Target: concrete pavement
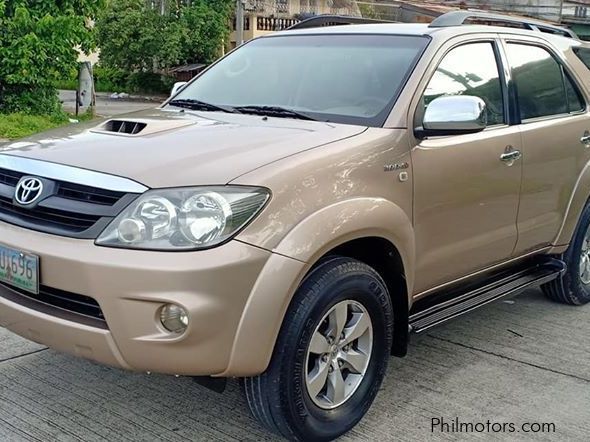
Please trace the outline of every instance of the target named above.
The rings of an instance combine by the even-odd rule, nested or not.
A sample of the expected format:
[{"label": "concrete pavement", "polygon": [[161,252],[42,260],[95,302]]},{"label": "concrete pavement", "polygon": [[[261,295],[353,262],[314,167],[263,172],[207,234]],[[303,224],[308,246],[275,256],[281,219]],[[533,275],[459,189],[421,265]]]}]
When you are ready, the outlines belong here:
[{"label": "concrete pavement", "polygon": [[[392,358],[387,378],[370,412],[353,431],[341,440],[348,441],[497,440],[590,441],[590,306],[577,308],[556,304],[544,299],[539,290],[531,290],[511,300],[495,303],[413,339],[409,356],[403,359]],[[52,351],[0,329],[0,441],[187,441],[274,441],[250,416],[236,380],[231,381],[225,394],[214,393],[185,378],[129,373],[109,368]],[[431,430],[431,420],[438,417],[450,422],[457,417],[462,422],[504,422],[517,424],[539,422],[555,424],[555,433],[443,433]]]},{"label": "concrete pavement", "polygon": [[[165,97],[133,97],[125,99],[114,99],[110,98],[111,93],[96,93],[96,114],[105,117],[110,117],[119,114],[128,113],[145,109],[157,107],[164,101]],[[76,104],[76,92],[67,90],[59,90],[59,99],[63,102],[63,107],[66,112],[74,113]]]}]

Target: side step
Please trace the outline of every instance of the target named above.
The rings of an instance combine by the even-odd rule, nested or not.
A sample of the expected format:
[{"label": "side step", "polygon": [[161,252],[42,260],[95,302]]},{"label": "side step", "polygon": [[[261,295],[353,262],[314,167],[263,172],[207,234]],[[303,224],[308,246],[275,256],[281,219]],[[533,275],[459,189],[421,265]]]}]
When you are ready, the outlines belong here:
[{"label": "side step", "polygon": [[432,295],[434,303],[427,302],[429,297],[417,302],[411,312],[409,320],[410,330],[415,333],[421,333],[430,328],[496,300],[515,294],[527,288],[541,285],[557,278],[566,270],[566,265],[563,261],[553,258],[546,258],[541,261],[534,261],[518,267],[509,272],[505,271],[490,277],[481,284],[474,286],[460,287],[440,295]]}]

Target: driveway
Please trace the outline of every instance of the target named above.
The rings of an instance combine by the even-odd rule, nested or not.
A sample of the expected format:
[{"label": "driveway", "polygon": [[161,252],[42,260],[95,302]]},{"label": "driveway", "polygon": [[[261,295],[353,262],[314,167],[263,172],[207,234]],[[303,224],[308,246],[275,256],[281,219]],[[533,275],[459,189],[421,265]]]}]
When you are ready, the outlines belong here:
[{"label": "driveway", "polygon": [[[352,432],[341,440],[347,441],[377,441],[470,440],[487,438],[492,440],[579,441],[588,440],[590,430],[590,306],[577,308],[556,304],[544,299],[539,290],[531,290],[514,299],[493,304],[437,328],[413,340],[409,356],[404,359],[392,358],[387,378],[370,412]],[[188,378],[130,373],[102,366],[52,351],[0,329],[0,440],[11,441],[161,441],[258,441],[277,440],[265,432],[250,416],[236,380],[232,380],[224,394],[213,393]],[[448,423],[457,418],[462,422],[534,423],[538,422],[555,424],[555,433],[455,433],[431,431],[432,418],[442,418]]]},{"label": "driveway", "polygon": [[[110,117],[119,114],[128,113],[158,106],[163,102],[166,97],[150,96],[133,96],[123,99],[117,99],[111,98],[111,93],[96,93],[96,114],[105,117]],[[59,99],[63,102],[63,107],[66,112],[74,113],[76,104],[76,92],[67,90],[59,90]]]}]

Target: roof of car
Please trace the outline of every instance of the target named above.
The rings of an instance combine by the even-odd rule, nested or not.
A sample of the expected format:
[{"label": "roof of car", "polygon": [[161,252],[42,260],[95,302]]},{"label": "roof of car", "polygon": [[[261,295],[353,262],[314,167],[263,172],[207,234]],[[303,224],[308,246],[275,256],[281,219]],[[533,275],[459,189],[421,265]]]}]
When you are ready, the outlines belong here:
[{"label": "roof of car", "polygon": [[561,42],[579,43],[579,40],[554,34],[512,27],[484,25],[478,24],[467,24],[456,26],[432,27],[427,24],[413,23],[374,23],[370,24],[362,24],[340,25],[279,31],[266,37],[292,35],[353,34],[378,34],[428,36],[433,36],[437,34],[444,34],[445,36],[470,34],[475,33],[486,33],[515,34],[542,37],[551,40],[557,39]]},{"label": "roof of car", "polygon": [[424,35],[429,34],[429,30],[434,30],[434,28],[429,28],[427,24],[407,23],[376,23],[372,24],[357,24],[345,25],[327,26],[299,29],[287,30],[276,33],[277,35],[308,34],[338,34],[349,33],[353,34],[357,33],[370,34],[396,34],[419,35]]},{"label": "roof of car", "polygon": [[428,24],[420,23],[400,23],[360,17],[353,17],[333,15],[318,15],[304,20],[279,33],[281,35],[338,34],[378,34],[430,36],[440,35],[445,37],[475,33],[490,33],[530,35],[561,39],[570,42],[579,41],[577,35],[570,29],[559,25],[529,17],[497,14],[492,12],[468,9],[470,10],[454,10],[441,15]]},{"label": "roof of car", "polygon": [[[479,33],[520,33],[528,35],[540,35],[535,31],[511,27],[495,26],[475,24],[467,24],[459,26],[437,27],[431,27],[427,24],[415,23],[378,23],[374,24],[358,24],[344,25],[326,26],[311,28],[287,30],[281,31],[270,35],[319,34],[377,34],[430,35],[441,32],[450,32],[456,34]],[[553,36],[554,35],[543,33],[543,35]]]}]

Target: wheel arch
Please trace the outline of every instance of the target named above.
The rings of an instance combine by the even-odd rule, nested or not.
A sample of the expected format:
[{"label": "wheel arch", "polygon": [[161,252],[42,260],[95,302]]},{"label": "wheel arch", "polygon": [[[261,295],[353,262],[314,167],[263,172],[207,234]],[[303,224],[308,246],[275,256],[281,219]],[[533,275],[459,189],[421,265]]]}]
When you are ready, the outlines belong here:
[{"label": "wheel arch", "polygon": [[[228,366],[225,371],[215,376],[250,376],[262,373],[269,364],[280,329],[295,292],[307,274],[325,257],[339,253],[345,253],[376,268],[385,281],[390,291],[394,308],[400,315],[394,319],[400,342],[396,341],[392,353],[400,356],[405,354],[407,342],[407,318],[413,284],[414,242],[413,228],[410,219],[400,207],[387,200],[379,198],[358,198],[337,203],[314,213],[293,228],[276,247],[261,273],[249,297],[237,330]],[[385,258],[387,262],[381,264],[379,258]],[[393,268],[398,272],[390,273]]]},{"label": "wheel arch", "polygon": [[556,246],[565,246],[569,245],[577,228],[580,217],[584,209],[590,200],[590,162],[588,162],[580,174],[573,189],[564,217],[562,225],[553,243]]},{"label": "wheel arch", "polygon": [[391,354],[401,357],[406,355],[409,338],[409,300],[405,269],[401,255],[395,245],[385,238],[372,236],[351,240],[337,246],[328,252],[310,269],[309,274],[323,262],[331,257],[346,257],[358,260],[370,266],[381,276],[387,287],[394,313],[394,339]]}]

